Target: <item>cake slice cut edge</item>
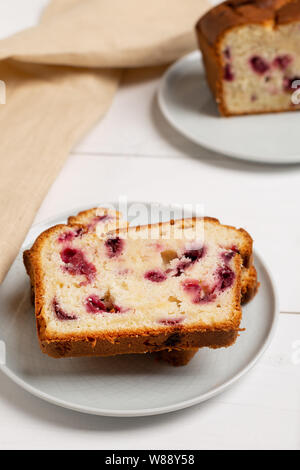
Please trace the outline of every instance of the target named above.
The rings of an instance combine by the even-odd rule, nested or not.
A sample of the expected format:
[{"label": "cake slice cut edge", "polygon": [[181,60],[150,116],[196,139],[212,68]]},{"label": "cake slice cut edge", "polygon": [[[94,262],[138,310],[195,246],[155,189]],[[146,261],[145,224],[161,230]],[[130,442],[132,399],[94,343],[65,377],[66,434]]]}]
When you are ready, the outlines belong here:
[{"label": "cake slice cut edge", "polygon": [[[182,349],[206,346],[211,347],[228,346],[234,342],[238,334],[241,315],[240,299],[241,293],[241,257],[238,253],[226,248],[231,258],[229,264],[235,278],[231,289],[232,293],[230,309],[220,322],[206,322],[197,317],[197,309],[205,316],[205,308],[195,306],[193,296],[201,295],[198,300],[202,302],[206,295],[212,295],[208,288],[203,289],[193,283],[189,286],[189,279],[184,272],[177,276],[178,264],[183,262],[186,264],[191,259],[182,256],[176,260],[172,259],[170,267],[173,279],[169,279],[170,288],[178,287],[177,277],[182,277],[187,282],[186,291],[181,292],[181,296],[188,296],[194,321],[183,321],[174,316],[177,311],[173,309],[170,318],[155,318],[155,324],[146,321],[144,326],[141,318],[135,317],[134,326],[130,328],[130,317],[126,329],[124,319],[128,312],[117,312],[110,303],[110,311],[98,315],[98,319],[90,317],[87,324],[74,318],[82,314],[74,311],[70,300],[70,309],[66,309],[66,305],[61,305],[61,299],[54,289],[46,289],[50,284],[49,272],[54,269],[54,284],[67,282],[67,289],[82,292],[87,296],[78,303],[81,309],[86,309],[86,299],[91,298],[92,310],[95,306],[93,298],[94,292],[88,297],[90,286],[97,290],[99,286],[93,277],[98,267],[94,269],[90,255],[99,249],[101,254],[100,259],[104,259],[105,249],[107,258],[101,266],[110,276],[116,267],[124,269],[124,261],[120,263],[107,255],[107,242],[117,236],[124,241],[124,234],[144,232],[144,227],[123,229],[112,232],[103,241],[94,233],[81,234],[80,229],[84,231],[84,227],[73,227],[74,234],[78,230],[81,235],[72,239],[70,248],[70,240],[60,241],[71,228],[65,225],[61,225],[52,228],[40,235],[31,250],[25,252],[24,259],[27,270],[35,287],[35,303],[38,334],[43,351],[55,357],[91,355],[107,355],[150,352],[174,347]],[[141,269],[136,278],[131,279],[130,295],[136,296],[132,286],[140,282],[141,289],[149,290],[146,283],[151,283],[151,291],[161,292],[156,272],[154,276],[155,281],[150,277],[141,279],[141,273],[152,271],[149,267],[154,258],[160,261],[159,266],[160,270],[164,263],[157,248],[148,248],[149,240],[143,240],[137,235],[141,246],[149,250],[150,260],[143,261]],[[73,265],[63,261],[61,253],[64,249],[79,250],[84,237],[84,247],[90,246],[82,267],[80,264],[82,260],[78,259],[75,264],[80,269],[77,273]],[[215,219],[206,218],[201,221],[220,231],[227,230]],[[200,223],[199,219],[186,219],[182,221],[175,221],[175,225],[191,225]],[[246,253],[251,254],[251,248],[244,250],[244,263],[247,259]],[[117,277],[119,284],[124,281],[123,274]],[[133,306],[126,305],[118,308],[129,309]],[[160,316],[164,309],[157,309]],[[182,249],[182,241],[176,247]],[[72,327],[65,327],[66,323],[71,323]],[[192,262],[188,269],[194,270]],[[85,320],[89,316],[83,311]],[[131,248],[137,244],[136,239],[133,246],[130,241]],[[161,228],[164,224],[155,224]],[[236,233],[234,228],[228,228]],[[206,309],[212,311],[209,305]],[[123,301],[127,297],[123,294]],[[139,303],[133,307],[136,309]],[[53,320],[53,314],[57,317]],[[182,283],[180,289],[183,290]],[[118,316],[123,318],[118,320]]]},{"label": "cake slice cut edge", "polygon": [[210,9],[198,22],[196,26],[196,31],[199,47],[202,52],[207,82],[216,100],[221,115],[225,116],[290,111],[296,111],[300,109],[300,54],[298,45],[300,38],[300,0],[271,0],[267,3],[263,0],[228,0]]}]

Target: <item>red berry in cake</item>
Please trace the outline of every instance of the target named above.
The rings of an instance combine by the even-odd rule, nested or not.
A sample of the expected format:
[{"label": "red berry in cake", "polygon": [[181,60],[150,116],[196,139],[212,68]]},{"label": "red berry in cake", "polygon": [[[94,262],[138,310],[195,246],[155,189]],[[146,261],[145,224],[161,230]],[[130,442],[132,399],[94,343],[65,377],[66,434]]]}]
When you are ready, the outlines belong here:
[{"label": "red berry in cake", "polygon": [[217,296],[214,288],[209,289],[208,287],[207,289],[203,289],[199,290],[199,293],[194,297],[193,302],[194,303],[196,304],[199,303],[203,304],[204,303],[214,302]]},{"label": "red berry in cake", "polygon": [[232,59],[231,58],[231,51],[229,47],[228,46],[224,49],[223,53],[224,57],[228,60]]},{"label": "red berry in cake", "polygon": [[62,243],[65,242],[70,241],[74,239],[75,235],[73,231],[69,231],[62,233],[58,238],[58,242]]},{"label": "red berry in cake", "polygon": [[144,276],[147,280],[158,283],[165,281],[167,278],[166,274],[163,271],[159,270],[150,270],[146,272]]},{"label": "red berry in cake", "polygon": [[85,301],[86,310],[90,313],[97,313],[106,312],[107,310],[105,305],[103,301],[103,299],[101,299],[96,295],[90,295]]},{"label": "red berry in cake", "polygon": [[202,282],[200,287],[199,285],[199,289],[196,295],[194,297],[192,302],[196,304],[199,303],[203,304],[204,303],[214,302],[217,296],[215,292],[216,288],[216,285],[210,286]]},{"label": "red berry in cake", "polygon": [[234,79],[234,75],[232,71],[232,68],[230,64],[226,64],[224,68],[223,77],[225,81],[233,81]]},{"label": "red berry in cake", "polygon": [[[177,265],[175,271],[175,273],[171,276],[174,277],[179,277],[188,267],[192,265],[192,261],[191,260],[188,260],[184,261],[180,261]],[[167,273],[174,271],[172,270],[167,270]]]},{"label": "red berry in cake", "polygon": [[183,289],[191,296],[192,300],[192,302],[196,304],[201,303],[207,303],[215,300],[216,296],[215,292],[215,287],[210,287],[202,285],[200,287],[200,285],[199,281],[192,279],[188,279],[184,281],[183,280],[182,286],[183,284]]},{"label": "red berry in cake", "polygon": [[105,242],[106,252],[106,253],[109,258],[113,258],[119,256],[122,252],[124,250],[124,246],[125,244],[124,240],[118,237],[114,238],[110,238]]},{"label": "red berry in cake", "polygon": [[83,234],[85,230],[83,228],[79,228],[75,230],[75,237],[81,237]]},{"label": "red berry in cake", "polygon": [[52,303],[54,311],[56,316],[60,321],[69,320],[73,320],[77,319],[77,316],[73,314],[69,314],[64,311],[60,306],[57,300],[54,298]]},{"label": "red berry in cake", "polygon": [[219,279],[219,288],[222,290],[232,286],[235,276],[234,271],[233,273],[232,269],[227,266],[223,266],[225,267],[220,267],[217,271],[217,275]]},{"label": "red berry in cake", "polygon": [[184,259],[180,259],[175,269],[175,274],[173,274],[173,277],[177,277],[181,275],[185,270],[203,257],[205,253],[205,247],[201,247],[203,248],[196,249],[192,249],[186,250],[183,254],[183,258],[186,258]]},{"label": "red berry in cake", "polygon": [[189,293],[196,293],[198,292],[200,287],[199,285],[199,281],[195,279],[187,279],[182,282],[182,283],[184,290]]},{"label": "red berry in cake", "polygon": [[291,56],[286,54],[287,55],[281,55],[276,57],[273,62],[273,65],[278,68],[282,70],[284,70],[291,64],[292,60],[293,60]]},{"label": "red berry in cake", "polygon": [[93,280],[95,276],[96,270],[95,266],[91,263],[87,261],[82,251],[74,248],[68,247],[61,251],[60,255],[62,260],[66,265],[64,268],[69,274],[74,275],[82,275],[86,276],[88,282]]},{"label": "red berry in cake", "polygon": [[254,72],[255,72],[258,74],[262,75],[268,71],[270,67],[267,61],[261,57],[259,56],[253,56],[250,60],[250,64]]},{"label": "red berry in cake", "polygon": [[112,313],[123,313],[125,310],[121,307],[115,304],[114,303],[110,311]]},{"label": "red berry in cake", "polygon": [[203,257],[205,253],[204,247],[203,247],[199,249],[191,249],[184,252],[184,257],[189,258],[192,262],[196,262],[197,261]]},{"label": "red berry in cake", "polygon": [[74,249],[67,247],[69,248],[65,248],[60,254],[61,258],[64,263],[70,263],[73,258],[75,257],[78,251],[79,250]]},{"label": "red berry in cake", "polygon": [[185,317],[179,317],[181,318],[176,317],[178,318],[173,318],[161,319],[157,322],[159,323],[168,326],[178,325],[179,324],[183,322],[184,318]]},{"label": "red berry in cake", "polygon": [[68,231],[61,234],[58,238],[58,242],[62,243],[71,241],[75,238],[80,236],[83,234],[84,230],[83,228],[79,228],[74,231]]},{"label": "red berry in cake", "polygon": [[108,298],[101,298],[98,296],[94,294],[93,294],[86,298],[86,299],[84,303],[89,314],[90,313],[96,314],[99,313],[124,313],[128,311],[130,309],[125,309],[115,304]]}]

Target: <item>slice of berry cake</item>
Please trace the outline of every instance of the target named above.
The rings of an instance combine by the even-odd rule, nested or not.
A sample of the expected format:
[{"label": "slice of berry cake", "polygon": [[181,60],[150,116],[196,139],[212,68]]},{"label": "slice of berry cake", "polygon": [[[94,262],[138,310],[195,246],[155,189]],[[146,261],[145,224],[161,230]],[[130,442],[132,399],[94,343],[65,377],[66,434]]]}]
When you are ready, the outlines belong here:
[{"label": "slice of berry cake", "polygon": [[31,249],[24,253],[25,264],[35,290],[35,306],[38,334],[42,350],[54,357],[95,355],[104,356],[120,354],[152,352],[171,348],[186,349],[206,346],[216,348],[233,344],[238,334],[241,317],[241,267],[249,267],[252,251],[252,239],[244,230],[222,225],[216,219],[204,218],[194,218],[149,226],[126,228],[110,232],[100,239],[94,231],[86,230],[84,226],[55,226],[40,235]]},{"label": "slice of berry cake", "polygon": [[296,110],[300,109],[300,101],[297,90],[300,86],[300,52],[299,48],[300,34],[300,0],[229,0],[213,8],[200,19],[196,26],[197,35],[199,46],[202,52],[208,83],[216,99],[221,114],[225,116],[256,113],[260,113]]},{"label": "slice of berry cake", "polygon": [[[185,365],[194,357],[198,350],[198,348],[188,349],[178,349],[169,347],[168,349],[153,353],[158,360],[166,362],[174,366],[181,366]],[[252,256],[251,258],[249,267],[242,266],[241,283],[241,303],[244,304],[251,300],[257,290],[258,286],[256,269],[252,263]],[[82,212],[81,212],[76,216],[69,217],[68,224],[74,225],[83,224],[90,230],[96,230],[98,224],[103,224],[103,216],[107,210],[102,208],[93,208]],[[118,218],[121,220],[121,214],[117,213]],[[243,243],[243,239],[241,239],[241,243]]]}]

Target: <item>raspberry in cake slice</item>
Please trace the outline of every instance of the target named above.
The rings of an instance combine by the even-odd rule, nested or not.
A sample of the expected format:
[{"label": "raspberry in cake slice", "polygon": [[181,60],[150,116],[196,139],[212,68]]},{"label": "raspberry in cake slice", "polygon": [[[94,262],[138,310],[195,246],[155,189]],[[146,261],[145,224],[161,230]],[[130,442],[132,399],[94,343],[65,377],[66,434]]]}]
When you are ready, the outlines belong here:
[{"label": "raspberry in cake slice", "polygon": [[152,226],[127,228],[111,232],[99,238],[94,231],[86,230],[81,226],[71,226],[76,236],[69,238],[65,235],[70,230],[70,226],[56,226],[40,235],[32,248],[24,254],[25,264],[35,289],[35,303],[39,338],[43,351],[55,357],[93,355],[107,355],[150,352],[171,348],[185,349],[205,346],[212,347],[228,346],[234,342],[238,333],[241,316],[241,268],[249,265],[252,249],[252,238],[243,230],[221,225],[215,218],[181,220]]},{"label": "raspberry in cake slice", "polygon": [[204,62],[208,83],[216,98],[221,114],[228,116],[241,114],[289,111],[300,109],[295,92],[300,86],[300,53],[299,49],[300,33],[300,0],[229,0],[213,8],[200,19],[197,25],[197,35]]}]

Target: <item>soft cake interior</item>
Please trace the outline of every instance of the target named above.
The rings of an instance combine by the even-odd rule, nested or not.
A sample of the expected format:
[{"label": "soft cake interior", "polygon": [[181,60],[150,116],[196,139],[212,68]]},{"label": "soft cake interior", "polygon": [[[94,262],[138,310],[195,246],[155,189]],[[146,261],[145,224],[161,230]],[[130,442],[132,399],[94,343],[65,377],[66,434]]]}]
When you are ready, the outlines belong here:
[{"label": "soft cake interior", "polygon": [[[198,230],[195,237],[195,223],[184,230],[178,239],[174,233],[164,233],[167,228],[161,229],[157,239],[149,238],[144,229],[120,230],[117,234],[112,232],[103,239],[99,238],[95,232],[82,232],[79,228],[65,226],[53,231],[43,243],[40,256],[44,290],[44,303],[43,314],[46,326],[46,334],[58,337],[65,334],[81,334],[160,329],[165,326],[175,325],[190,326],[212,326],[229,321],[236,315],[240,315],[240,293],[241,259],[236,250],[235,243],[235,233],[219,225],[206,223],[204,232]],[[236,232],[236,243],[240,233]]]},{"label": "soft cake interior", "polygon": [[225,105],[228,111],[233,114],[258,112],[263,111],[277,111],[295,109],[299,109],[300,105],[294,104],[291,99],[293,94],[298,100],[297,92],[293,85],[300,86],[300,53],[299,49],[300,39],[300,22],[295,22],[290,24],[275,26],[271,24],[239,26],[226,33],[220,43],[219,50],[223,65],[223,86]]}]

